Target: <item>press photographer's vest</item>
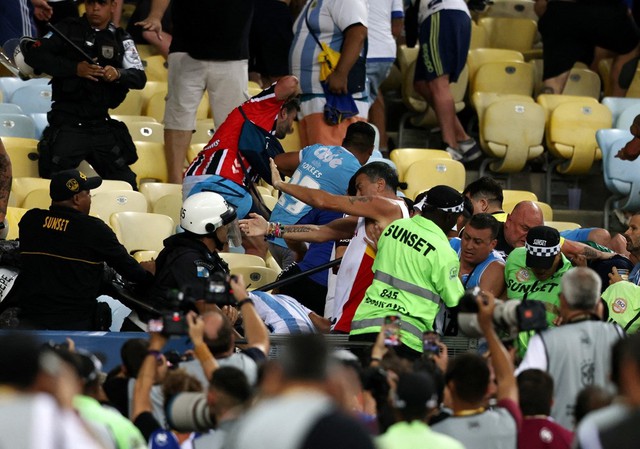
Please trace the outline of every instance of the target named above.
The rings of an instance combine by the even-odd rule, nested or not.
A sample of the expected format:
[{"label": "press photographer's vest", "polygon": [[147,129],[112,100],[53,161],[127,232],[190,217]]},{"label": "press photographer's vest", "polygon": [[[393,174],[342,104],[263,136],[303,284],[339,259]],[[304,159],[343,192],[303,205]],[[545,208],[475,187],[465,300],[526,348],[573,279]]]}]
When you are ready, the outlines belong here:
[{"label": "press photographer's vest", "polygon": [[446,236],[436,224],[420,216],[395,221],[384,230],[378,242],[378,253],[373,265],[374,278],[354,316],[351,328],[351,335],[378,333],[387,315],[401,314],[401,342],[415,351],[423,352],[422,332],[433,329],[433,323],[442,302],[451,307],[456,306],[463,293],[463,288],[458,278],[459,262],[456,253],[450,246]]},{"label": "press photographer's vest", "polygon": [[610,362],[612,345],[625,334],[617,324],[589,320],[564,324],[557,328],[551,329],[540,334],[547,356],[547,371],[556,382],[554,390],[554,401],[550,415],[561,425],[567,428],[573,428],[573,413],[577,395],[585,386],[594,385],[612,387],[609,377],[611,364]]}]

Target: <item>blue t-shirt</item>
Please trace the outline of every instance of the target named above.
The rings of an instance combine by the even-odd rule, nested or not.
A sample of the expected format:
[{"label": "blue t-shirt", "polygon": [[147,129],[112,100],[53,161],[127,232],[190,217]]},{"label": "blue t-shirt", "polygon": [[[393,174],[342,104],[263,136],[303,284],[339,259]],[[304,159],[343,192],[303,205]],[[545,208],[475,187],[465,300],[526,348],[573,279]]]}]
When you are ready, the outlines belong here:
[{"label": "blue t-shirt", "polygon": [[[361,165],[354,155],[341,146],[328,146],[317,144],[303,148],[300,152],[300,163],[291,178],[290,183],[320,190],[337,195],[345,195],[347,191],[349,180]],[[308,205],[287,194],[282,194],[271,215],[271,221],[289,225],[297,223],[313,209]],[[285,239],[279,238],[272,242],[280,246],[286,247]]]},{"label": "blue t-shirt", "polygon": [[[479,285],[481,277],[487,267],[494,261],[501,261],[504,265],[504,260],[500,254],[497,251],[493,250],[486,259],[476,266],[471,273],[461,275],[461,281],[465,289],[474,287]],[[461,253],[461,239],[456,237],[449,240],[451,247],[455,250],[459,258]]]}]

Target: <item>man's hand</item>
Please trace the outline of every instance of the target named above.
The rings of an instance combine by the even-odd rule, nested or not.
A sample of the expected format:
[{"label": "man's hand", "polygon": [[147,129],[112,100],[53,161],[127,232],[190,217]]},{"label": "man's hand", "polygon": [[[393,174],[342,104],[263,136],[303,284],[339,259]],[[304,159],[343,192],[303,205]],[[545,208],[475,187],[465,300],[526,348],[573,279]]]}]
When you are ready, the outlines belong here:
[{"label": "man's hand", "polygon": [[327,77],[325,81],[328,85],[329,91],[335,94],[348,94],[348,73],[343,73],[337,69],[336,69]]},{"label": "man's hand", "polygon": [[235,324],[239,317],[239,312],[237,308],[232,306],[226,305],[228,306],[223,306],[221,309],[223,314],[227,317],[232,325],[236,325]]},{"label": "man's hand", "polygon": [[241,230],[245,235],[250,237],[257,236],[263,236],[267,233],[268,227],[268,222],[261,215],[254,213],[250,213],[249,215],[251,218],[239,220],[239,226]]},{"label": "man's hand", "polygon": [[148,261],[143,261],[139,263],[142,268],[151,273],[155,275],[156,267],[156,265],[155,260],[150,260]]},{"label": "man's hand", "polygon": [[204,321],[201,316],[197,315],[195,312],[191,311],[186,315],[186,319],[188,326],[188,333],[191,340],[195,347],[196,346],[204,342]]},{"label": "man's hand", "polygon": [[167,341],[167,337],[159,332],[150,332],[150,337],[149,350],[157,351],[161,351],[164,347]]},{"label": "man's hand", "polygon": [[231,287],[233,291],[234,298],[238,301],[240,301],[248,297],[248,295],[242,275],[235,275],[230,277],[230,281],[229,282]]},{"label": "man's hand", "polygon": [[269,159],[270,163],[272,181],[272,185],[275,189],[280,190],[280,186],[282,185],[281,176],[276,164],[272,157]]},{"label": "man's hand", "polygon": [[105,73],[103,68],[99,65],[95,64],[91,64],[86,61],[82,61],[77,64],[77,68],[76,72],[77,76],[91,80],[97,82],[100,78],[104,78]]},{"label": "man's hand", "polygon": [[495,307],[495,298],[493,294],[489,292],[482,291],[476,299],[477,304],[479,309],[478,314],[478,321],[481,329],[485,335],[493,329],[493,315]]},{"label": "man's hand", "polygon": [[120,77],[121,76],[119,71],[115,67],[109,66],[104,67],[104,72],[103,79],[107,81],[108,82],[112,82],[117,81]]},{"label": "man's hand", "polygon": [[38,20],[43,21],[48,21],[52,17],[53,11],[52,7],[50,6],[46,0],[31,0],[34,7],[34,15]]},{"label": "man's hand", "polygon": [[141,21],[135,23],[136,26],[140,26],[146,31],[155,32],[159,40],[162,40],[162,28],[161,19],[156,18],[152,17],[148,17]]},{"label": "man's hand", "polygon": [[612,285],[623,280],[616,267],[614,267],[616,266],[612,267],[612,271],[608,274],[609,281],[609,285]]},{"label": "man's hand", "polygon": [[621,160],[632,161],[636,160],[640,154],[640,138],[635,137],[626,144],[623,148],[619,150],[615,157],[621,159]]},{"label": "man's hand", "polygon": [[378,359],[382,360],[385,355],[387,354],[388,350],[384,342],[385,338],[385,333],[387,329],[387,325],[383,325],[380,330],[371,351],[371,356],[372,360]]}]

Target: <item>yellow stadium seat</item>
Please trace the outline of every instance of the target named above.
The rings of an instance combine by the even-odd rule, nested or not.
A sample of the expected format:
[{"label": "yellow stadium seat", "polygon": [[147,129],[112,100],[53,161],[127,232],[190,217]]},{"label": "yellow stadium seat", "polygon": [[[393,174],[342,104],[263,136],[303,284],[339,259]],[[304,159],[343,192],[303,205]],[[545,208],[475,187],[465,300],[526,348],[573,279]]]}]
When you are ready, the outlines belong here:
[{"label": "yellow stadium seat", "polygon": [[300,151],[302,147],[300,137],[299,124],[297,121],[294,121],[292,126],[293,132],[289,134],[279,141],[286,152]]},{"label": "yellow stadium seat", "polygon": [[145,64],[145,71],[148,81],[162,81],[166,82],[168,79],[168,70],[166,66],[165,67],[166,62],[165,58],[161,55],[153,55],[155,56],[150,56],[143,60],[143,64]]},{"label": "yellow stadium seat", "polygon": [[48,209],[51,204],[51,199],[48,188],[44,188],[42,189],[36,189],[29,192],[24,199],[21,205],[21,207],[28,209],[38,208],[41,209]]},{"label": "yellow stadium seat", "polygon": [[571,70],[568,78],[562,92],[563,95],[571,95],[592,97],[597,100],[600,98],[601,90],[601,81],[598,74],[588,69],[574,67]]},{"label": "yellow stadium seat", "polygon": [[245,284],[250,291],[264,286],[273,282],[277,279],[278,273],[275,269],[264,266],[237,266],[229,269],[232,275],[242,275]]},{"label": "yellow stadium seat", "polygon": [[166,195],[173,194],[177,194],[182,195],[182,185],[178,184],[155,182],[144,182],[139,187],[139,191],[145,196],[150,207],[153,208],[153,205],[157,200]]},{"label": "yellow stadium seat", "polygon": [[446,151],[437,149],[409,148],[397,148],[392,150],[389,156],[390,160],[396,165],[398,176],[400,181],[404,181],[404,176],[410,165],[419,160],[428,159],[452,159],[451,155]]},{"label": "yellow stadium seat", "polygon": [[6,150],[10,158],[12,166],[12,173],[13,177],[39,177],[38,164],[39,155],[37,149],[38,141],[34,139],[15,137],[3,137],[2,140]]},{"label": "yellow stadium seat", "polygon": [[[166,104],[166,92],[162,91],[158,91],[151,95],[146,105],[146,109],[143,111],[144,115],[151,116],[159,122],[162,123],[164,119],[164,115]],[[206,91],[197,109],[196,119],[206,119],[208,116],[209,106],[208,95]]]},{"label": "yellow stadium seat", "polygon": [[168,182],[168,173],[163,143],[135,141],[137,151],[138,159],[135,163],[130,166],[131,170],[136,174],[137,183],[140,184],[144,180],[155,180],[161,182]]},{"label": "yellow stadium seat", "polygon": [[493,17],[485,17],[478,20],[478,25],[486,30],[487,42],[489,48],[495,48],[515,50],[523,53],[532,49],[537,33],[537,22],[534,20],[523,18]]},{"label": "yellow stadium seat", "polygon": [[181,193],[170,193],[159,198],[152,204],[152,213],[161,214],[171,217],[175,224],[180,224],[180,214],[183,202]]},{"label": "yellow stadium seat", "polygon": [[125,211],[127,212],[118,212],[111,215],[110,223],[118,239],[131,254],[137,251],[146,250],[161,251],[163,248],[163,241],[174,233],[175,228],[173,220],[169,217],[165,215],[150,213]]},{"label": "yellow stadium seat", "polygon": [[187,159],[185,163],[190,164],[204,148],[207,144],[208,143],[192,143],[189,148],[187,154]]},{"label": "yellow stadium seat", "polygon": [[154,117],[142,115],[110,115],[112,119],[120,121],[128,125],[132,123],[139,122],[153,122],[160,123]]},{"label": "yellow stadium seat", "polygon": [[110,218],[113,213],[126,211],[143,212],[148,212],[147,200],[143,194],[139,192],[131,190],[106,190],[93,193],[90,214],[98,217],[108,224],[110,224]]},{"label": "yellow stadium seat", "polygon": [[486,10],[481,13],[482,17],[503,17],[527,19],[537,21],[538,19],[534,9],[535,1],[531,0],[499,0],[491,2],[487,7]]},{"label": "yellow stadium seat", "polygon": [[406,196],[412,199],[422,192],[434,186],[442,184],[450,186],[458,191],[462,191],[466,184],[466,172],[463,164],[457,161],[447,159],[427,160],[418,160],[410,165],[405,174],[405,181],[408,186],[404,192]]},{"label": "yellow stadium seat", "polygon": [[138,121],[127,123],[127,127],[131,136],[134,141],[142,141],[164,143],[164,126],[154,120],[150,122]]},{"label": "yellow stadium seat", "polygon": [[252,97],[261,93],[263,89],[262,88],[258,83],[253,81],[249,81],[248,84],[248,91],[249,97]]},{"label": "yellow stadium seat", "polygon": [[582,228],[583,227],[579,224],[574,222],[554,221],[549,221],[545,220],[545,226],[548,226],[556,229],[560,232],[569,230],[573,230]]},{"label": "yellow stadium seat", "polygon": [[417,45],[412,48],[408,47],[403,44],[398,47],[397,56],[397,60],[399,65],[400,71],[404,78],[404,74],[408,69],[410,64],[416,60],[418,55],[419,49]]},{"label": "yellow stadium seat", "polygon": [[247,254],[241,253],[221,252],[217,254],[232,268],[246,266],[252,267],[257,266],[266,266],[265,260],[260,257],[256,255]]},{"label": "yellow stadium seat", "polygon": [[[598,100],[594,98],[585,96],[564,95],[548,94],[543,94],[536,97],[536,102],[545,108],[545,121],[548,128],[551,113],[559,106],[565,103],[580,102],[584,103],[586,105],[595,105],[599,104]],[[547,138],[547,146],[551,145],[550,142]]]},{"label": "yellow stadium seat", "polygon": [[200,119],[196,121],[196,125],[195,132],[192,134],[191,143],[194,144],[202,143],[207,144],[211,139],[215,130],[215,126],[211,118],[204,119]]},{"label": "yellow stadium seat", "polygon": [[159,253],[158,251],[152,251],[149,250],[145,251],[138,251],[133,254],[134,259],[139,262],[151,261],[156,259]]},{"label": "yellow stadium seat", "polygon": [[537,201],[538,199],[536,194],[530,191],[503,189],[503,203],[517,203],[521,201]]},{"label": "yellow stadium seat", "polygon": [[470,48],[471,49],[481,48],[485,48],[489,47],[488,42],[487,34],[485,28],[480,26],[474,21],[472,21]]},{"label": "yellow stadium seat", "polygon": [[7,207],[6,219],[8,227],[7,240],[16,240],[19,236],[19,227],[18,225],[23,215],[29,210],[25,208],[15,207]]},{"label": "yellow stadium seat", "polygon": [[467,63],[469,70],[469,83],[473,82],[476,73],[480,66],[489,62],[520,61],[524,61],[524,57],[522,53],[514,50],[491,48],[479,48],[475,49],[471,49],[468,54]]},{"label": "yellow stadium seat", "polygon": [[261,195],[261,197],[265,205],[268,209],[272,211],[277,203],[278,199],[270,195]]},{"label": "yellow stadium seat", "polygon": [[127,94],[124,100],[120,105],[113,109],[109,109],[109,114],[122,115],[141,115],[143,110],[143,95],[142,90],[135,90],[131,89]]},{"label": "yellow stadium seat", "polygon": [[97,188],[92,190],[91,193],[96,193],[104,191],[119,190],[133,190],[133,187],[128,182],[120,180],[111,180],[103,179],[101,185]]},{"label": "yellow stadium seat", "polygon": [[50,180],[37,177],[24,177],[19,176],[13,177],[10,197],[18,207],[22,207],[24,200],[28,194],[32,191],[40,189],[49,189]]},{"label": "yellow stadium seat", "polygon": [[470,85],[469,93],[471,96],[476,92],[487,92],[507,94],[515,94],[529,96],[533,94],[534,78],[533,67],[528,63],[517,61],[499,61],[497,62],[488,62],[481,65],[478,69]]},{"label": "yellow stadium seat", "polygon": [[479,172],[479,176],[484,176],[485,169],[489,167],[491,171],[499,173],[517,173],[523,170],[527,162],[541,155],[544,150],[542,145],[544,136],[545,122],[544,109],[529,96],[509,95],[503,95],[481,92],[476,92],[472,98],[479,120],[480,146],[489,157],[482,162]]},{"label": "yellow stadium seat", "polygon": [[146,44],[136,44],[136,48],[138,52],[141,59],[146,59],[151,56],[159,55],[160,54],[158,49],[154,45]]}]

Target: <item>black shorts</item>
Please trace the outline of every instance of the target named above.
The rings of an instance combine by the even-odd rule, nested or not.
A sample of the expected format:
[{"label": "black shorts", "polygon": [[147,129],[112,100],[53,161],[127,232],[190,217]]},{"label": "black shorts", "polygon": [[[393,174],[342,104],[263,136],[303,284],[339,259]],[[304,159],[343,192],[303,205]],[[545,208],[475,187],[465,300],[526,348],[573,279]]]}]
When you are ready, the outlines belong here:
[{"label": "black shorts", "polygon": [[546,11],[539,20],[538,27],[542,36],[544,51],[543,55],[544,63],[543,79],[555,77],[570,70],[577,61],[590,65],[593,60],[595,47],[601,47],[617,54],[625,54],[630,52],[640,43],[640,39],[637,27],[627,12],[626,6],[620,2],[613,0],[600,1],[595,0],[584,2],[552,1],[548,3]]},{"label": "black shorts", "polygon": [[261,0],[255,3],[255,8],[249,41],[249,71],[259,73],[265,76],[283,76],[289,74],[289,51],[293,38],[293,19],[287,4],[278,0]]}]

